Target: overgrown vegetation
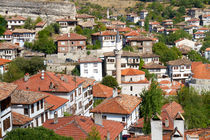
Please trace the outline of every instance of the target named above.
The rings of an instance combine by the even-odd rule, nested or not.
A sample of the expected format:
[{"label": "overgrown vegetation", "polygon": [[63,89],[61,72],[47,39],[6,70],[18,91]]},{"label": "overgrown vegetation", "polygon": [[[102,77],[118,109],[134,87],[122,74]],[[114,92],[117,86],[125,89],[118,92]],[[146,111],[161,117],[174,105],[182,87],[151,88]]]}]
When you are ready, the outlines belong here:
[{"label": "overgrown vegetation", "polygon": [[203,45],[200,50],[201,54],[202,53],[207,49],[205,48],[209,48],[210,46],[210,31],[206,33],[205,32],[206,37],[204,39]]},{"label": "overgrown vegetation", "polygon": [[6,30],[7,25],[7,21],[0,15],[0,35],[4,35],[3,34]]},{"label": "overgrown vegetation", "polygon": [[25,42],[24,46],[27,48],[37,51],[38,51],[48,54],[52,54],[56,52],[56,46],[54,42],[52,37],[54,33],[55,34],[59,34],[59,25],[57,23],[53,23],[51,24],[44,29],[38,32],[38,40],[37,40],[33,43]]},{"label": "overgrown vegetation", "polygon": [[192,50],[187,54],[189,59],[192,61],[202,61],[204,63],[210,63],[207,59],[203,57],[197,52],[193,50]]},{"label": "overgrown vegetation", "polygon": [[104,99],[95,99],[94,102],[93,107],[95,107],[101,103],[101,101],[102,103]]},{"label": "overgrown vegetation", "polygon": [[101,83],[107,86],[114,88],[118,88],[118,84],[115,78],[111,76],[108,75],[108,76],[103,77],[102,82]]},{"label": "overgrown vegetation", "polygon": [[42,21],[41,17],[37,17],[37,19],[35,21],[30,18],[32,17],[28,17],[25,21],[24,26],[22,26],[26,29],[35,29],[35,25],[40,22]]}]

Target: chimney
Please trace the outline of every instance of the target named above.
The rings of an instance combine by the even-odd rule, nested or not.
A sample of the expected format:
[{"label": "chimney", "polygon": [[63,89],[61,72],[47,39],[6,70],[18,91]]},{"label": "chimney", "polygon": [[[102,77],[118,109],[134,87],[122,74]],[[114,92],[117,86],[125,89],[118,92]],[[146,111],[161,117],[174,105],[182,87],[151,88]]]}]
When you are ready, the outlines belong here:
[{"label": "chimney", "polygon": [[46,71],[42,70],[41,73],[41,79],[44,80],[44,72]]},{"label": "chimney", "polygon": [[68,32],[67,37],[70,37],[70,33],[69,34]]},{"label": "chimney", "polygon": [[26,73],[24,76],[24,80],[25,82],[28,81],[29,77],[29,73]]},{"label": "chimney", "polygon": [[111,132],[107,131],[107,139],[105,140],[110,140],[110,133]]},{"label": "chimney", "polygon": [[178,112],[175,117],[174,120],[174,129],[177,128],[177,129],[181,134],[183,137],[184,139],[184,120],[185,120],[181,113],[179,112]]},{"label": "chimney", "polygon": [[162,118],[157,114],[153,116],[150,123],[151,123],[151,136],[152,140],[162,140],[163,139],[162,134],[163,136],[162,129]]},{"label": "chimney", "polygon": [[56,110],[54,113],[54,124],[57,124],[58,122],[58,115]]},{"label": "chimney", "polygon": [[94,114],[94,120],[95,124],[103,126],[102,114]]}]

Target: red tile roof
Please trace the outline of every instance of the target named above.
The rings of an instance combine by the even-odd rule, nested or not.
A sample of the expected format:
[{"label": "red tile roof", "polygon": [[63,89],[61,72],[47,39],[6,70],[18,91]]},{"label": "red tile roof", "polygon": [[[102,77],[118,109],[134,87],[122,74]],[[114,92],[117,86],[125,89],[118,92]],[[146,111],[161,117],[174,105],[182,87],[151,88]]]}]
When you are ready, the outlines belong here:
[{"label": "red tile roof", "polygon": [[200,19],[195,18],[191,18],[193,19],[187,20],[187,22],[196,21],[200,21]]},{"label": "red tile roof", "polygon": [[111,21],[111,24],[116,25],[125,25],[126,23],[119,21]]},{"label": "red tile roof", "polygon": [[149,84],[149,81],[145,78],[144,80],[136,81],[131,81],[127,82],[125,81],[121,81],[122,84]]},{"label": "red tile roof", "polygon": [[34,30],[24,29],[16,29],[13,31],[13,35],[15,33],[35,33],[35,31]]},{"label": "red tile roof", "polygon": [[9,50],[13,49],[11,50],[15,49],[19,49],[19,46],[15,44],[13,44],[9,42],[0,42],[0,50],[1,50],[11,49]]},{"label": "red tile roof", "polygon": [[128,27],[124,27],[126,28],[118,28],[117,30],[120,32],[127,32],[132,31],[132,29]]},{"label": "red tile roof", "polygon": [[11,96],[11,103],[14,104],[32,104],[45,98],[49,96],[38,92],[29,91],[19,90],[15,90]]},{"label": "red tile roof", "polygon": [[6,30],[3,35],[12,35],[12,31],[8,30]]},{"label": "red tile roof", "polygon": [[4,64],[11,62],[11,60],[4,59],[0,58],[0,66],[2,65],[6,65]]},{"label": "red tile roof", "polygon": [[149,37],[141,36],[136,36],[134,37],[126,39],[129,41],[153,41],[153,39]]},{"label": "red tile roof", "polygon": [[112,35],[113,36],[117,35],[117,32],[109,31],[103,31],[101,32],[93,33],[92,36],[108,36]]},{"label": "red tile roof", "polygon": [[210,51],[210,48],[206,48],[205,52],[206,51]]},{"label": "red tile roof", "polygon": [[102,140],[105,140],[108,132],[110,133],[110,139],[112,140],[116,139],[121,132],[122,132],[125,125],[123,123],[109,120],[103,120],[103,126],[95,124],[93,119],[89,117],[81,116],[70,116],[72,117],[68,117],[58,118],[58,123],[54,124],[53,121],[53,119],[47,120],[43,125],[43,127],[50,129],[51,129],[56,133],[63,136],[69,136],[76,140],[86,139],[88,135],[89,132],[91,132],[92,128],[95,127],[99,133],[99,136],[100,134]]},{"label": "red tile roof", "polygon": [[146,64],[142,67],[144,68],[147,69],[154,69],[158,68],[162,69],[166,69],[167,67],[162,65],[151,62],[151,63]]},{"label": "red tile roof", "polygon": [[200,31],[193,33],[195,34],[204,34],[204,32],[198,32]]},{"label": "red tile roof", "polygon": [[135,31],[131,31],[129,32],[124,34],[124,36],[139,36],[141,34],[139,32]]},{"label": "red tile roof", "polygon": [[170,84],[172,83],[168,80],[163,80],[158,83],[162,84]]},{"label": "red tile roof", "polygon": [[7,17],[6,20],[9,21],[25,21],[27,19],[21,16],[13,16],[11,17]]},{"label": "red tile roof", "polygon": [[92,89],[93,95],[93,97],[106,98],[112,97],[113,95],[113,88],[106,86],[102,84],[98,83],[99,84],[94,85]]},{"label": "red tile roof", "polygon": [[192,62],[189,60],[185,58],[183,58],[181,59],[173,60],[168,62],[167,64],[170,65],[191,65]]},{"label": "red tile roof", "polygon": [[16,112],[12,112],[12,125],[15,126],[21,126],[26,124],[32,121],[33,119],[27,116],[20,114]]},{"label": "red tile roof", "polygon": [[76,33],[68,33],[57,37],[56,39],[59,41],[68,40],[86,40],[87,38],[86,37]]},{"label": "red tile roof", "polygon": [[17,87],[17,85],[15,85],[12,83],[0,82],[0,101],[4,100],[5,99],[11,95],[15,90]]},{"label": "red tile roof", "polygon": [[91,110],[92,113],[98,113],[115,114],[131,114],[135,108],[139,105],[141,101],[139,97],[127,95],[125,94],[121,94],[113,98],[108,98],[106,99],[100,104]]},{"label": "red tile roof", "polygon": [[67,99],[56,96],[49,93],[42,92],[42,94],[46,95],[49,97],[45,98],[45,100],[48,104],[53,105],[51,109],[50,107],[50,110],[55,110],[61,106],[68,102],[68,100]]},{"label": "red tile roof", "polygon": [[202,28],[197,29],[199,30],[210,30],[208,28],[202,27]]},{"label": "red tile roof", "polygon": [[85,81],[84,80],[78,77],[75,78],[74,76],[61,74],[56,74],[52,72],[44,72],[44,78],[42,81],[41,76],[41,71],[40,73],[33,75],[25,82],[23,78],[16,81],[14,83],[18,85],[18,89],[35,91],[50,92],[57,92],[61,93],[62,92],[67,93],[72,91]]},{"label": "red tile roof", "polygon": [[193,74],[192,77],[198,79],[210,79],[210,64],[204,64],[201,62],[192,62],[192,69],[191,70]]},{"label": "red tile roof", "polygon": [[145,73],[146,72],[139,70],[130,68],[126,68],[128,69],[121,70],[121,75],[125,76],[132,75],[144,75]]},{"label": "red tile roof", "polygon": [[85,58],[81,58],[77,61],[80,63],[92,63],[97,62],[101,62],[103,61],[99,58],[91,57],[83,57]]},{"label": "red tile roof", "polygon": [[37,22],[36,27],[42,27],[48,22],[44,21],[42,21],[38,23]]},{"label": "red tile roof", "polygon": [[203,15],[203,17],[209,17],[210,15],[210,14],[208,15]]}]

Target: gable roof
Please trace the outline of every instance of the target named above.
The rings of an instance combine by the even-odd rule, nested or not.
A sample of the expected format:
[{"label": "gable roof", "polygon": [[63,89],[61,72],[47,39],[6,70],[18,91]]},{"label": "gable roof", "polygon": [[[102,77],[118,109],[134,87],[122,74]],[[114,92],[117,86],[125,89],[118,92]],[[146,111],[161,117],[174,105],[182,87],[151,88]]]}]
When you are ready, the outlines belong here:
[{"label": "gable roof", "polygon": [[94,16],[86,14],[78,14],[77,13],[76,18],[80,18],[84,19],[89,18],[96,18]]},{"label": "gable roof", "polygon": [[24,81],[24,78],[18,80],[14,82],[14,83],[18,85],[18,89],[35,91],[50,92],[54,92],[61,93],[59,92],[67,93],[72,91],[78,87],[78,86],[84,82],[84,80],[78,77],[72,76],[73,75],[58,74],[51,72],[44,72],[44,78],[42,81],[41,76],[42,72],[39,73],[34,75],[33,75],[26,81]]},{"label": "gable roof", "polygon": [[45,21],[41,21],[37,23],[36,26],[37,27],[42,27],[48,22]]},{"label": "gable roof", "polygon": [[15,126],[21,126],[26,124],[32,121],[33,119],[29,117],[16,112],[12,112],[12,125]]},{"label": "gable roof", "polygon": [[129,32],[124,34],[124,36],[136,36],[140,35],[140,33],[136,31],[131,31]]},{"label": "gable roof", "polygon": [[4,64],[11,62],[11,60],[7,60],[7,59],[0,58],[0,66],[2,65],[6,65]]},{"label": "gable roof", "polygon": [[18,45],[10,43],[11,42],[0,42],[0,50],[10,49],[14,50],[12,49],[17,49],[20,47]]},{"label": "gable roof", "polygon": [[81,58],[77,61],[80,63],[90,63],[101,62],[103,61],[99,58],[93,57],[84,57],[82,58]]},{"label": "gable roof", "polygon": [[191,70],[193,74],[192,76],[193,78],[202,79],[210,79],[210,64],[204,64],[201,62],[192,62],[192,69]]},{"label": "gable roof", "polygon": [[112,140],[116,139],[119,134],[123,131],[124,125],[123,123],[115,121],[107,120],[103,120],[103,126],[95,124],[93,119],[89,117],[81,116],[70,116],[72,117],[68,117],[58,118],[58,123],[54,124],[52,119],[47,120],[43,125],[43,127],[53,130],[56,133],[63,136],[69,136],[76,140],[79,140],[87,138],[89,132],[91,132],[92,128],[95,127],[99,133],[99,136],[100,134],[102,140],[105,140],[108,132],[110,133],[110,139]]},{"label": "gable roof", "polygon": [[25,21],[27,19],[21,16],[10,16],[12,17],[7,17],[6,20],[9,21]]},{"label": "gable roof", "polygon": [[66,33],[68,34],[64,34],[62,35],[57,37],[56,40],[60,41],[67,40],[84,40],[88,39],[84,36],[76,33]]},{"label": "gable roof", "polygon": [[6,30],[3,35],[12,35],[12,31],[8,30]]},{"label": "gable roof", "polygon": [[94,85],[92,89],[93,95],[93,97],[107,98],[112,97],[113,93],[113,88],[106,86],[102,84],[98,83],[99,84]]},{"label": "gable roof", "polygon": [[149,37],[141,36],[138,36],[130,38],[126,39],[129,41],[153,41],[153,39]]},{"label": "gable roof", "polygon": [[132,75],[144,75],[145,73],[146,72],[139,70],[130,68],[126,68],[128,69],[121,70],[121,75],[125,76]]},{"label": "gable roof", "polygon": [[115,97],[110,99],[110,98],[105,99],[103,102],[91,110],[92,113],[98,113],[115,114],[131,114],[135,108],[139,105],[141,101],[139,97],[127,95],[125,94],[121,94]]},{"label": "gable roof", "polygon": [[191,65],[192,62],[189,60],[185,58],[181,58],[183,59],[172,60],[174,61],[170,61],[166,64],[171,65]]},{"label": "gable roof", "polygon": [[111,31],[100,31],[102,32],[93,33],[92,36],[111,36],[109,35],[116,36],[117,34],[117,32]]},{"label": "gable roof", "polygon": [[159,68],[162,69],[166,69],[168,67],[155,63],[151,62],[149,63],[144,65],[143,68],[148,69],[155,69]]},{"label": "gable roof", "polygon": [[15,90],[11,96],[11,103],[14,104],[32,104],[45,98],[49,96],[41,93],[30,91],[19,90]]},{"label": "gable roof", "polygon": [[24,29],[16,29],[13,31],[13,35],[15,33],[35,33],[35,31],[34,30]]},{"label": "gable roof", "polygon": [[[133,57],[137,57],[141,56],[137,53],[126,51],[122,51],[122,57],[130,57],[128,56]],[[104,56],[115,56],[114,52],[112,51],[113,52],[108,52],[104,53]]]},{"label": "gable roof", "polygon": [[5,99],[11,95],[17,87],[18,86],[12,83],[0,82],[0,101],[4,100]]}]

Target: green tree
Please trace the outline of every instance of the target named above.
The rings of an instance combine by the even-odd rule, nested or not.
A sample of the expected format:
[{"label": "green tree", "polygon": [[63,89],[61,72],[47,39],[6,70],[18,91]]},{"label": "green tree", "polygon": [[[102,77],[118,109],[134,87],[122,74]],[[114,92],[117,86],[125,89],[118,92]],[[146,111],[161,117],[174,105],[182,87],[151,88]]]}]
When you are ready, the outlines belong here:
[{"label": "green tree", "polygon": [[39,17],[37,17],[35,21],[35,25],[43,20],[42,19],[39,15]]},{"label": "green tree", "polygon": [[123,50],[126,51],[134,52],[134,50],[132,46],[126,45],[127,46],[123,47]]},{"label": "green tree", "polygon": [[192,88],[187,87],[183,87],[178,93],[177,99],[178,97],[178,102],[181,104],[184,109],[184,115],[188,129],[199,128],[205,128],[210,125],[209,116],[210,112],[208,107],[209,107],[210,95],[210,93],[209,91],[205,93],[199,95],[197,91],[196,91]]},{"label": "green tree", "polygon": [[202,61],[204,63],[210,63],[208,60],[203,57],[197,52],[193,50],[192,50],[187,54],[188,56],[188,58],[192,61]]},{"label": "green tree", "polygon": [[156,80],[157,79],[157,75],[153,73],[151,73],[146,69],[140,69],[145,72],[145,76],[147,79],[148,80]]},{"label": "green tree", "polygon": [[145,30],[148,31],[149,31],[149,17],[147,16],[145,20],[144,27]]},{"label": "green tree", "polygon": [[25,29],[34,29],[35,28],[35,24],[31,18],[32,17],[28,17],[25,21],[24,26]]},{"label": "green tree", "polygon": [[34,128],[21,128],[13,129],[11,132],[7,133],[7,137],[5,137],[5,140],[30,140],[28,139],[33,140],[37,140],[41,138],[43,140],[73,140],[73,139],[74,138],[61,136],[57,134],[52,130],[47,129],[43,127],[36,127]]},{"label": "green tree", "polygon": [[118,84],[115,78],[111,76],[107,75],[109,76],[106,76],[103,78],[101,83],[107,86],[114,88],[118,88]]},{"label": "green tree", "polygon": [[0,35],[4,35],[3,34],[5,31],[7,26],[7,22],[0,14]]},{"label": "green tree", "polygon": [[140,114],[144,117],[144,122],[143,131],[145,134],[149,134],[151,131],[150,123],[150,119],[151,119],[153,115],[157,113],[160,114],[161,109],[163,101],[162,91],[159,87],[157,82],[156,81],[152,81],[152,82],[149,89],[148,90],[144,90],[140,95],[142,99],[140,110]]},{"label": "green tree", "polygon": [[141,58],[140,57],[139,69],[140,70],[141,70],[144,64],[144,60]]},{"label": "green tree", "polygon": [[97,129],[95,128],[97,127],[92,127],[90,133],[89,131],[88,136],[86,140],[101,140],[101,138],[99,133]]},{"label": "green tree", "polygon": [[71,75],[80,76],[80,72],[79,67],[76,66],[72,71],[71,73],[73,74]]}]

